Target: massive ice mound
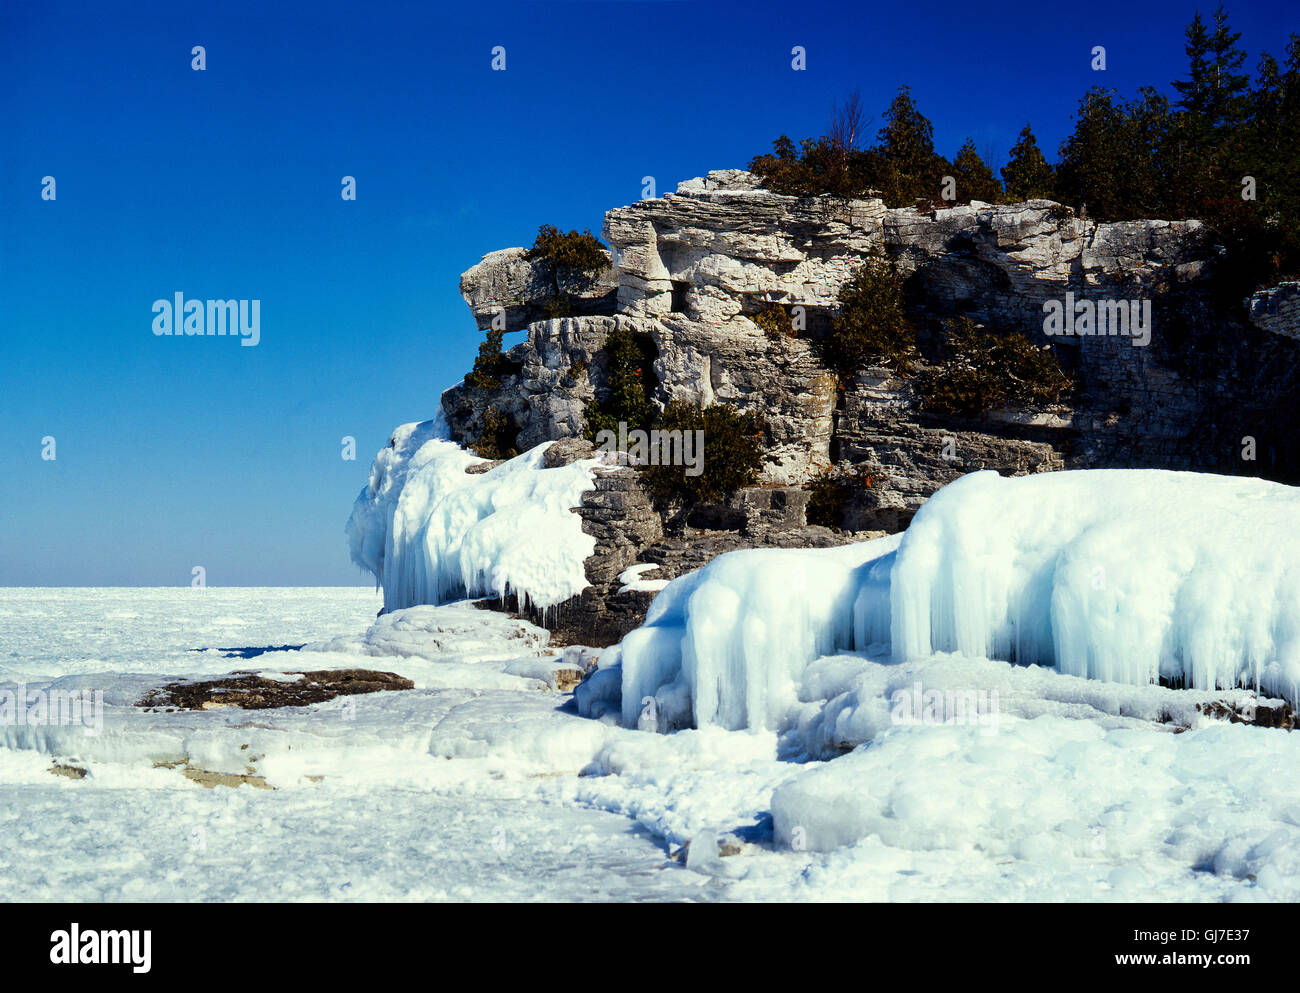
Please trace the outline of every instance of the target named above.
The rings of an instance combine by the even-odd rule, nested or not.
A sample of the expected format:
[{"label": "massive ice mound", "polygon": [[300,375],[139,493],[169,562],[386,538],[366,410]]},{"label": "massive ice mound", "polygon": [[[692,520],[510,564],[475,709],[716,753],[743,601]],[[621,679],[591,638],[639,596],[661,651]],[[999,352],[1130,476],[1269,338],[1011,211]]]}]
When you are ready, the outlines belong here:
[{"label": "massive ice mound", "polygon": [[[944,652],[1054,667],[1063,673],[1137,685],[1161,682],[1198,689],[1251,688],[1298,702],[1300,691],[1300,489],[1255,479],[1152,470],[1089,470],[1004,478],[992,472],[972,473],[943,489],[921,508],[904,535],[830,550],[753,550],[726,555],[669,585],[653,603],[644,626],[630,633],[621,645],[621,712],[625,725],[643,724],[650,714],[660,730],[681,726],[778,727],[797,694],[799,676],[814,659],[838,650],[874,650],[902,661]],[[603,701],[579,699],[580,708],[599,710]]]},{"label": "massive ice mound", "polygon": [[[628,634],[621,644],[621,706],[623,723],[635,727],[646,714],[660,731],[682,726],[773,727],[796,697],[799,678],[809,662],[844,648],[869,644],[889,635],[880,619],[887,614],[886,575],[875,567],[899,545],[899,535],[830,549],[744,550],[720,556],[699,570],[674,580],[653,600],[644,625]],[[580,709],[598,710],[580,697]]]},{"label": "massive ice mound", "polygon": [[895,658],[917,658],[938,650],[1053,666],[1068,674],[1142,685],[1163,679],[1200,690],[1249,685],[1295,699],[1300,680],[1300,489],[1256,479],[1149,470],[1095,470],[1054,473],[1007,479],[987,471],[966,476],[941,491],[916,515],[902,542],[891,575],[891,631]]},{"label": "massive ice mound", "polygon": [[470,473],[465,470],[486,462],[447,440],[440,422],[428,421],[400,426],[373,463],[369,482],[357,498],[346,528],[353,562],[374,574],[383,588],[385,611],[482,595],[517,595],[523,604],[547,608],[579,593],[587,584],[583,562],[594,551],[595,539],[583,532],[580,518],[572,512],[584,491],[593,489],[592,471],[598,460],[585,460],[554,468],[544,468],[545,444],[484,472]]}]

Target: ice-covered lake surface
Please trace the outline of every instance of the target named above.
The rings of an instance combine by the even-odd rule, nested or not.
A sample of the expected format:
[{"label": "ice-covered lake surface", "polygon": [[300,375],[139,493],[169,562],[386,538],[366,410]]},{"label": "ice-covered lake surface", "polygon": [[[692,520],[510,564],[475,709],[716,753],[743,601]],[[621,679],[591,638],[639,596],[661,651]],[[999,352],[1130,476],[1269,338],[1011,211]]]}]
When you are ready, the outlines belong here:
[{"label": "ice-covered lake surface", "polygon": [[[382,598],[370,589],[0,589],[0,689],[104,691],[103,729],[52,725],[0,710],[0,893],[13,900],[1294,900],[1300,897],[1300,739],[1289,733],[1207,718],[1195,705],[1240,694],[1123,685],[943,651],[900,663],[872,653],[833,652],[800,668],[786,709],[764,730],[712,727],[661,734],[580,716],[554,676],[565,660],[538,628],[464,603],[399,611],[374,621]],[[277,674],[350,667],[388,670],[412,679],[416,688],[277,710],[146,711],[133,703],[165,680],[252,669]],[[944,724],[945,703],[964,694],[971,708]],[[239,787],[203,783],[244,776]]]}]

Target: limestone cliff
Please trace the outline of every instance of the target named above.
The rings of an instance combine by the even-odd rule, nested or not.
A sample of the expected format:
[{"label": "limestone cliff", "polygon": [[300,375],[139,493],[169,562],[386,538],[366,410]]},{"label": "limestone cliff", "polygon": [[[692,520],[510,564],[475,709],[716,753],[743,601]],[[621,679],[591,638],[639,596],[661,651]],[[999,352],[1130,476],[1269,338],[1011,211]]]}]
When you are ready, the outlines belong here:
[{"label": "limestone cliff", "polygon": [[[768,425],[762,486],[740,492],[725,506],[703,507],[667,520],[650,505],[630,468],[608,474],[579,511],[598,544],[587,570],[593,587],[550,621],[572,640],[608,641],[639,620],[649,594],[620,592],[619,574],[636,561],[660,566],[645,578],[671,578],[730,548],[758,545],[829,544],[902,527],[935,489],[981,467],[1016,475],[1072,467],[1162,467],[1300,479],[1300,462],[1289,438],[1300,392],[1300,286],[1287,283],[1243,301],[1224,301],[1216,290],[1215,261],[1221,251],[1198,221],[1097,223],[1051,201],[887,209],[880,201],[797,198],[766,192],[749,173],[730,170],[682,183],[674,193],[608,211],[602,234],[612,251],[610,268],[596,279],[564,278],[516,248],[492,253],[463,275],[460,288],[481,329],[502,313],[509,331],[526,330],[526,339],[509,350],[499,390],[456,387],[442,395],[443,409],[455,440],[471,443],[484,431],[487,410],[505,419],[520,451],[550,440],[582,438],[585,404],[608,388],[603,346],[611,330],[624,326],[647,336],[654,345],[654,402],[726,403],[762,412]],[[1050,343],[1079,386],[1068,407],[999,410],[966,421],[923,412],[912,380],[885,369],[865,369],[839,389],[810,343],[829,330],[840,290],[874,246],[898,259],[923,355],[932,347],[941,320],[961,315],[1044,342],[1044,302],[1074,297],[1151,301],[1153,335],[1145,348],[1122,336],[1055,336]],[[839,531],[806,526],[807,480],[830,465],[857,467],[863,483],[851,493]],[[799,337],[771,340],[749,318],[773,303],[805,308],[806,329]],[[558,292],[569,296],[574,317],[546,321],[545,306]],[[1246,438],[1254,439],[1255,460],[1242,460]]]}]

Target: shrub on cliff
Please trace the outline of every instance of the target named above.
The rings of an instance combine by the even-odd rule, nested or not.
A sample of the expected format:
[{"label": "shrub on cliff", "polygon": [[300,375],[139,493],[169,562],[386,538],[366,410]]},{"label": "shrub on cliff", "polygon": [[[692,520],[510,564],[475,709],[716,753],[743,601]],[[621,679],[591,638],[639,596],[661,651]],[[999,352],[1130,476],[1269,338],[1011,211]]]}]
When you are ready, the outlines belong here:
[{"label": "shrub on cliff", "polygon": [[604,347],[608,388],[604,401],[589,400],[585,409],[586,426],[585,437],[593,442],[600,431],[609,430],[617,434],[620,422],[625,423],[628,430],[648,428],[655,411],[650,398],[654,385],[653,371],[654,345],[648,335],[636,333],[624,326],[609,332]]},{"label": "shrub on cliff", "polygon": [[850,376],[865,366],[878,363],[891,365],[900,372],[909,372],[915,357],[915,333],[905,314],[903,299],[903,279],[894,259],[878,248],[873,248],[862,265],[839,292],[840,310],[833,320],[832,332],[814,342],[814,347],[823,364],[842,377]]},{"label": "shrub on cliff", "polygon": [[519,454],[515,444],[517,429],[509,417],[494,407],[488,407],[483,414],[484,429],[478,438],[466,447],[482,458],[496,460],[510,459]]},{"label": "shrub on cliff", "polygon": [[750,171],[758,175],[764,188],[783,195],[802,196],[828,195],[842,199],[862,198],[867,196],[885,170],[877,152],[866,150],[841,148],[829,137],[804,139],[797,148],[788,136],[783,135],[773,142],[773,153],[754,157],[749,164]]},{"label": "shrub on cliff", "polygon": [[969,318],[961,318],[945,323],[946,346],[949,356],[943,363],[918,375],[916,385],[923,409],[950,415],[971,417],[1002,407],[1044,405],[1061,402],[1072,390],[1073,384],[1061,369],[1049,347],[1037,347],[1019,333],[1002,334],[982,328]]},{"label": "shrub on cliff", "polygon": [[706,407],[674,401],[667,407],[654,428],[659,431],[702,432],[703,454],[699,475],[687,475],[688,465],[647,465],[639,469],[643,486],[654,499],[661,502],[676,500],[689,504],[723,500],[738,489],[753,484],[757,479],[763,462],[765,422],[761,414],[754,412],[742,412],[727,404],[714,404]]},{"label": "shrub on cliff", "polygon": [[567,294],[557,294],[546,299],[542,304],[547,319],[554,319],[567,318],[573,316],[573,308],[572,301]]},{"label": "shrub on cliff", "polygon": [[480,345],[472,370],[465,377],[465,384],[474,389],[495,390],[501,386],[499,377],[505,366],[505,361],[502,352],[503,331],[492,328],[486,330],[485,340]]},{"label": "shrub on cliff", "polygon": [[824,469],[811,479],[805,487],[811,494],[806,510],[807,524],[839,529],[842,525],[845,505],[850,494],[850,488],[842,475]]},{"label": "shrub on cliff", "polygon": [[784,337],[796,338],[798,335],[791,320],[790,313],[782,305],[773,303],[762,311],[752,316],[751,321],[764,331],[768,339],[774,341],[779,340]]},{"label": "shrub on cliff", "polygon": [[598,272],[607,268],[609,263],[605,253],[605,246],[588,231],[580,233],[575,230],[566,233],[551,225],[542,225],[532,247],[525,252],[525,259],[544,259],[553,263],[556,267],[587,272]]}]

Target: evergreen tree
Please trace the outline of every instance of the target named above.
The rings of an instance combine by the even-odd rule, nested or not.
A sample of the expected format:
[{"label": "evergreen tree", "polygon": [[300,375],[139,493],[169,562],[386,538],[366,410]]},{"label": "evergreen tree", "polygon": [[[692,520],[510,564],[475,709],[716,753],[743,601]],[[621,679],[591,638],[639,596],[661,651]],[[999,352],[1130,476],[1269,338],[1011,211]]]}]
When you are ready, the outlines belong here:
[{"label": "evergreen tree", "polygon": [[887,363],[900,372],[909,372],[915,357],[915,331],[906,315],[903,294],[903,277],[894,258],[878,248],[873,248],[855,274],[841,289],[838,295],[840,308],[832,323],[833,333],[814,340],[814,348],[823,364],[843,378],[850,377],[863,367],[875,363]]},{"label": "evergreen tree", "polygon": [[1225,9],[1221,6],[1214,12],[1212,31],[1197,12],[1185,31],[1188,78],[1172,83],[1179,96],[1175,105],[1179,111],[1166,161],[1170,181],[1176,184],[1181,213],[1204,213],[1207,202],[1221,200],[1227,192],[1226,183],[1237,182],[1245,153],[1243,125],[1250,109],[1249,76],[1242,70],[1247,54],[1236,46],[1241,34],[1231,31]]},{"label": "evergreen tree", "polygon": [[978,200],[991,203],[1001,201],[1003,192],[1002,187],[990,168],[979,155],[972,139],[968,137],[962,146],[952,164],[953,169],[952,174],[956,181],[956,191],[958,199],[962,201]]},{"label": "evergreen tree", "polygon": [[496,390],[501,386],[499,376],[505,364],[502,348],[504,331],[489,327],[486,331],[485,341],[479,344],[478,353],[470,373],[465,376],[465,383],[473,389]]},{"label": "evergreen tree", "polygon": [[1063,196],[1075,206],[1084,208],[1089,216],[1102,220],[1121,219],[1125,212],[1123,175],[1127,153],[1124,112],[1117,106],[1114,91],[1095,86],[1080,101],[1074,131],[1061,146],[1058,172],[1059,188]]},{"label": "evergreen tree", "polygon": [[1054,199],[1056,195],[1054,171],[1045,158],[1028,123],[1020,132],[1016,144],[1012,147],[1010,161],[1001,171],[1008,195],[1012,200],[1045,199]]},{"label": "evergreen tree", "polygon": [[1256,197],[1263,202],[1272,202],[1285,188],[1288,177],[1287,160],[1293,150],[1294,134],[1287,117],[1284,80],[1281,67],[1272,55],[1265,53],[1260,60],[1257,72],[1257,83],[1251,94],[1249,124],[1246,130],[1243,159],[1244,174],[1256,180]]},{"label": "evergreen tree", "polygon": [[1185,50],[1188,60],[1188,79],[1172,83],[1180,95],[1177,107],[1203,122],[1208,117],[1211,85],[1211,72],[1209,56],[1210,42],[1209,33],[1198,10],[1185,30]]},{"label": "evergreen tree", "polygon": [[886,199],[891,205],[905,205],[919,197],[937,196],[944,165],[934,148],[932,123],[918,110],[908,87],[903,85],[884,114],[884,124],[878,132],[879,145],[877,149],[886,171],[880,182]]},{"label": "evergreen tree", "polygon": [[1241,34],[1230,30],[1225,9],[1221,6],[1214,12],[1215,30],[1211,35],[1209,52],[1212,75],[1208,109],[1211,124],[1216,130],[1240,124],[1245,117],[1248,101],[1249,76],[1243,69],[1247,54],[1237,46]]},{"label": "evergreen tree", "polygon": [[1165,152],[1173,139],[1174,115],[1168,99],[1152,87],[1141,87],[1138,100],[1124,104],[1124,140],[1128,143],[1129,153],[1123,175],[1126,186],[1121,195],[1122,209],[1133,212],[1132,217],[1185,217],[1186,211],[1180,204],[1179,181],[1166,162]]}]

